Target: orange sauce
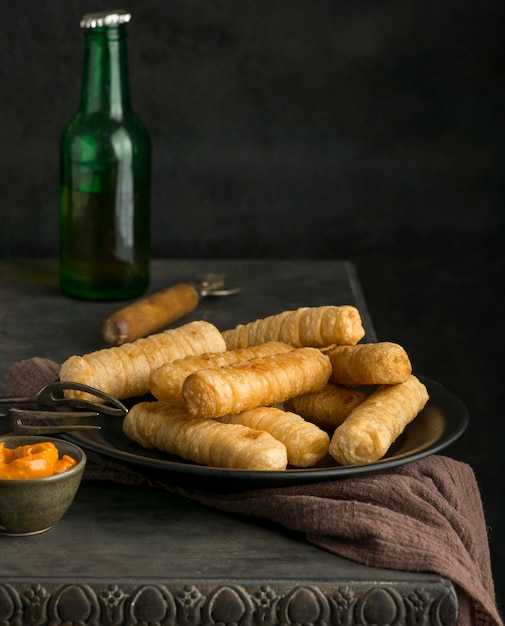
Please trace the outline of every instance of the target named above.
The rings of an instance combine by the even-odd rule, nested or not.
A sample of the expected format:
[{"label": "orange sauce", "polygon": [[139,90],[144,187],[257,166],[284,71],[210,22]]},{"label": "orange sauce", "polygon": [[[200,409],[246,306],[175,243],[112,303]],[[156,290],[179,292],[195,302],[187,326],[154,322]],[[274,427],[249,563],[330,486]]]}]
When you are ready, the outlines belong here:
[{"label": "orange sauce", "polygon": [[62,473],[75,466],[78,462],[68,455],[64,455],[60,458],[56,446],[50,442],[43,442],[21,446],[11,449],[5,447],[3,442],[0,442],[0,479],[29,479],[46,477]]}]

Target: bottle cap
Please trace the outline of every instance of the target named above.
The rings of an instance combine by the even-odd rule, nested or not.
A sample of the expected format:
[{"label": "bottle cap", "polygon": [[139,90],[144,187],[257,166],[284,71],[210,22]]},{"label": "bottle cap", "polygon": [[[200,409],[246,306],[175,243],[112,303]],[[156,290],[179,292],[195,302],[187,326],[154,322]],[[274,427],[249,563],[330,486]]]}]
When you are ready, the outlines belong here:
[{"label": "bottle cap", "polygon": [[120,10],[89,13],[84,15],[80,23],[81,28],[86,29],[91,29],[109,26],[115,26],[129,22],[131,18],[131,14],[127,11],[122,9]]}]

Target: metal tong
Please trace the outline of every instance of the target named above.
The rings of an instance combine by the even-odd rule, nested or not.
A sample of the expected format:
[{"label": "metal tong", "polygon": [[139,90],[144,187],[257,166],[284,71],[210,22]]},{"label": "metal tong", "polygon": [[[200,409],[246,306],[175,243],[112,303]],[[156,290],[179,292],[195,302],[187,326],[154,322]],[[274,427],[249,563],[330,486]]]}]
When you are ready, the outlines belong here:
[{"label": "metal tong", "polygon": [[[127,412],[127,408],[117,399],[102,391],[87,385],[75,382],[57,381],[44,386],[41,390],[30,396],[0,398],[0,405],[12,405],[6,415],[0,415],[0,418],[6,418],[13,434],[18,435],[30,434],[35,435],[55,434],[77,430],[93,430],[100,429],[100,426],[91,424],[69,424],[61,426],[26,423],[22,420],[31,421],[35,419],[48,420],[59,420],[71,418],[77,418],[95,417],[100,414],[118,417],[123,417]],[[64,394],[69,390],[81,391],[102,400],[102,402],[73,397]],[[33,404],[56,410],[20,408],[11,407],[14,405],[30,405]],[[58,410],[67,408],[71,410]]]}]

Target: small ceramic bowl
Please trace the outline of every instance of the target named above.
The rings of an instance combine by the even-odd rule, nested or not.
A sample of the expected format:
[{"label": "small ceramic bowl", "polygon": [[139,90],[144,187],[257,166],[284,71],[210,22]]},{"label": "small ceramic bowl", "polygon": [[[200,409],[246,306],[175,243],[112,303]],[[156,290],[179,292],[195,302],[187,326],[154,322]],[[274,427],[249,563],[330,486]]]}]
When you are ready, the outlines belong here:
[{"label": "small ceramic bowl", "polygon": [[80,484],[86,463],[86,456],[83,450],[72,443],[50,437],[34,436],[1,436],[0,441],[4,442],[5,448],[10,448],[47,441],[51,442],[58,448],[60,458],[65,453],[77,461],[76,465],[63,473],[48,477],[28,479],[0,479],[0,534],[9,535],[30,535],[44,532],[53,526],[63,517],[73,500]]}]

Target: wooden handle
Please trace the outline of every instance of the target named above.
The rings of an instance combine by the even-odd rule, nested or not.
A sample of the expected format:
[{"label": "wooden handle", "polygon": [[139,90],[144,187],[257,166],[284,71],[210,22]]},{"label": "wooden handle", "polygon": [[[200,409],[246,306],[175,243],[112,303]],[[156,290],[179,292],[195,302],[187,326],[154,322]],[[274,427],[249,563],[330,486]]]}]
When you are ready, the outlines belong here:
[{"label": "wooden handle", "polygon": [[102,337],[107,343],[117,346],[148,335],[179,319],[196,308],[199,302],[199,294],[193,286],[187,283],[180,283],[152,294],[133,303],[115,312],[106,319],[102,327]]}]

